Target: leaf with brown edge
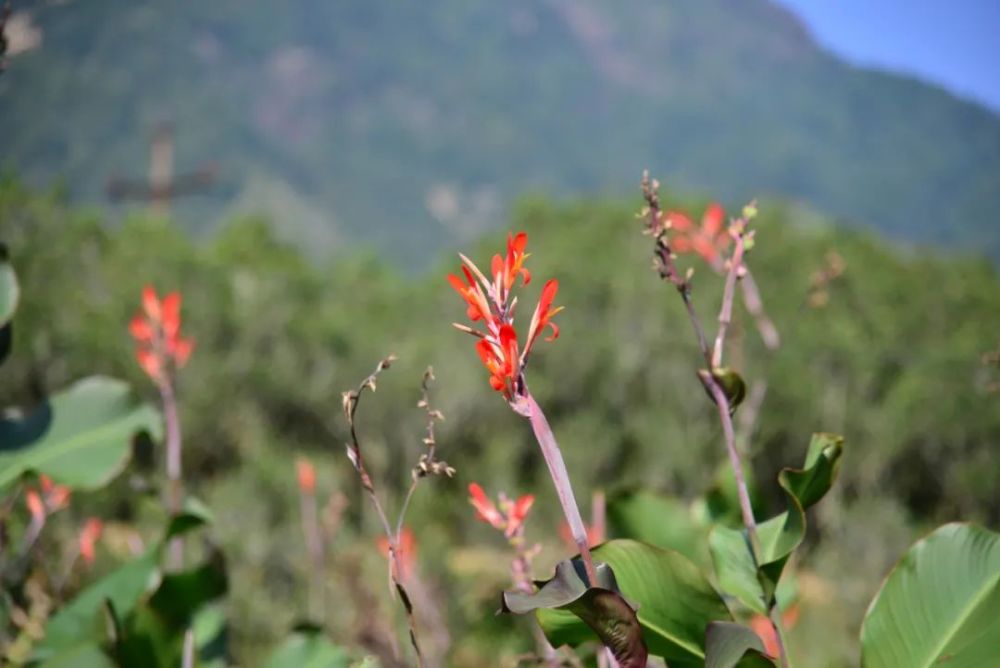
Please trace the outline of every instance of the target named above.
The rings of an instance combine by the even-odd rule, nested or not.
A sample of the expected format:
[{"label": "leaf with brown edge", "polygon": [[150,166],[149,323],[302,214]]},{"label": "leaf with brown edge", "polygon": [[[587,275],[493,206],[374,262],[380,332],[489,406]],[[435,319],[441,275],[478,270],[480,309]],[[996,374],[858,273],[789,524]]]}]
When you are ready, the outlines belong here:
[{"label": "leaf with brown edge", "polygon": [[541,585],[540,590],[532,594],[514,591],[504,593],[502,599],[502,612],[524,614],[541,609],[567,610],[584,622],[611,651],[621,668],[642,668],[646,666],[648,651],[643,640],[642,631],[634,608],[619,592],[613,571],[606,563],[600,563],[595,566],[598,580],[595,586],[589,586],[582,564],[577,561],[565,560],[557,564],[555,577]]}]

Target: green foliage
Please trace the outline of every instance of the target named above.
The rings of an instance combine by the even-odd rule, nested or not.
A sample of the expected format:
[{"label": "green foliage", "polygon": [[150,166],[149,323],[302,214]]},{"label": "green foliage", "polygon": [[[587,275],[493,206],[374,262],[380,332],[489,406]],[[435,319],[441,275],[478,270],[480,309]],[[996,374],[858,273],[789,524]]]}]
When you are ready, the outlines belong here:
[{"label": "green foliage", "polygon": [[[717,620],[730,620],[731,616],[725,605],[698,567],[679,553],[630,540],[614,540],[593,549],[594,558],[609,564],[622,595],[637,608],[637,616],[650,654],[662,657],[672,664],[684,665],[704,660],[705,633],[708,623]],[[555,647],[564,644],[576,645],[593,637],[580,620],[568,613],[541,609],[537,616],[549,639]]]},{"label": "green foliage", "polygon": [[805,510],[816,503],[828,492],[836,477],[842,452],[842,437],[830,434],[815,434],[810,444],[802,470],[786,468],[778,476],[779,483],[786,495],[789,510],[756,526],[759,545],[753,546],[745,530],[741,531],[718,525],[712,531],[709,541],[715,568],[722,590],[736,597],[751,610],[766,615],[774,603],[774,595],[784,567],[790,555],[801,543],[805,536],[806,526]]},{"label": "green foliage", "polygon": [[862,655],[861,663],[864,668],[888,668],[902,665],[923,668],[944,664],[964,668],[992,665],[997,661],[997,639],[1000,635],[1000,534],[973,525],[952,523],[942,526],[916,544],[903,556],[871,603],[861,630]]},{"label": "green foliage", "polygon": [[312,628],[296,630],[271,654],[263,665],[263,668],[283,668],[294,666],[305,668],[347,668],[354,665],[348,652],[331,643],[319,630]]},{"label": "green foliage", "polygon": [[174,666],[180,663],[184,635],[198,612],[228,591],[226,571],[220,555],[214,554],[203,564],[181,572],[164,572],[161,566],[165,546],[168,542],[204,525],[204,518],[201,514],[182,513],[172,519],[162,537],[140,557],[129,561],[83,591],[48,621],[43,642],[35,650],[34,658],[48,665],[62,665],[68,661],[77,661],[81,653],[99,664],[111,656],[117,665]]},{"label": "green foliage", "polygon": [[160,417],[154,409],[138,400],[125,382],[96,375],[79,381],[53,397],[23,419],[9,418],[0,421],[0,489],[9,486],[27,472],[49,475],[56,482],[74,488],[95,489],[104,485],[123,469],[131,453],[131,439],[141,430],[157,436],[161,430]]},{"label": "green foliage", "polygon": [[762,666],[766,667],[775,665],[764,654],[765,650],[759,637],[751,630],[741,625],[729,622],[713,622],[708,625],[706,633],[706,653],[705,668],[732,668],[739,666],[746,668]]},{"label": "green foliage", "polygon": [[7,247],[0,243],[0,327],[6,326],[12,318],[16,309],[19,297],[19,288],[16,275],[7,255]]},{"label": "green foliage", "polygon": [[[305,610],[309,567],[301,534],[292,453],[307,452],[317,465],[320,498],[339,491],[351,500],[325,570],[325,596],[359,596],[365,606],[328,606],[322,620],[339,645],[354,647],[366,617],[392,618],[396,606],[384,589],[385,563],[371,546],[377,528],[357,490],[341,445],[346,439],[338,398],[389,351],[399,354],[398,371],[379,383],[380,396],[358,420],[369,464],[393,508],[422,450],[423,413],[415,408],[423,369],[433,363],[437,377],[434,402],[446,415],[436,439],[459,478],[417,492],[409,514],[419,542],[420,576],[449,606],[441,614],[452,639],[451,665],[480,666],[529,649],[530,635],[511,618],[495,618],[496,595],[508,582],[505,558],[495,551],[469,556],[489,538],[463,498],[469,480],[514,494],[538,490],[526,538],[545,547],[535,573],[546,573],[565,552],[555,537],[560,517],[529,429],[492,393],[470,342],[447,325],[462,312],[442,276],[457,264],[452,258],[428,275],[409,275],[359,252],[321,265],[310,263],[260,221],[238,220],[196,243],[170,222],[132,217],[115,226],[65,204],[58,194],[36,194],[10,179],[0,181],[0,216],[23,291],[16,318],[19,336],[1,374],[0,405],[35,405],[39,396],[94,372],[125,379],[155,395],[133,359],[127,328],[145,282],[184,293],[183,324],[198,346],[179,380],[186,485],[214,510],[213,539],[228,557],[227,638],[232,660],[249,665],[272,652]],[[851,445],[830,503],[818,504],[796,557],[804,613],[789,642],[800,667],[856,664],[856,631],[872,592],[917,531],[957,514],[990,525],[1000,518],[993,453],[1000,436],[996,396],[987,393],[980,360],[1000,329],[1000,279],[988,262],[893,250],[870,236],[833,227],[812,214],[765,199],[759,207],[757,244],[748,259],[784,345],[771,354],[757,341],[749,316],[737,307],[726,359],[748,385],[766,380],[768,392],[752,434],[738,433],[753,464],[750,479],[772,480],[782,466],[801,457],[801,447],[814,428],[842,432]],[[698,353],[680,301],[649,270],[649,241],[633,229],[633,204],[523,202],[511,226],[529,232],[534,276],[526,300],[547,275],[560,278],[561,338],[554,344],[539,343],[531,362],[531,386],[550,419],[577,489],[609,488],[611,537],[642,530],[643,540],[678,549],[698,565],[709,562],[696,537],[714,522],[731,523],[731,481],[716,475],[724,455],[717,417],[697,386]],[[102,495],[76,495],[65,524],[85,512],[140,526],[145,535],[162,531],[163,513],[126,483],[146,475],[136,460]],[[631,527],[619,522],[615,489],[645,489],[630,502],[668,498],[670,527],[656,527],[656,507]],[[832,250],[847,264],[821,308],[805,303],[810,277]],[[720,281],[699,265],[694,278],[694,304],[707,323],[717,311]],[[789,508],[783,489],[761,484],[753,500],[760,517],[775,517]],[[57,516],[44,538],[73,540]],[[468,254],[483,262],[497,249],[493,238]],[[693,502],[708,488],[718,491],[711,503]]]}]

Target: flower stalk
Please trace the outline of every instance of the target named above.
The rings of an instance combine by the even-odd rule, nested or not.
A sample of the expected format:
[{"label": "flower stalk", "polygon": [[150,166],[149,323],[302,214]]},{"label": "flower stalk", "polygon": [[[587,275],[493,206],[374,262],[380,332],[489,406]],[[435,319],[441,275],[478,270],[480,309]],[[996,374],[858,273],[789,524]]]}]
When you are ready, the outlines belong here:
[{"label": "flower stalk", "polygon": [[[713,240],[712,253],[701,253],[715,268],[726,268],[723,297],[718,319],[719,326],[711,350],[691,300],[691,271],[682,278],[677,269],[668,234],[671,227],[670,217],[663,214],[660,208],[659,183],[649,178],[648,171],[643,173],[641,186],[646,205],[641,215],[646,219],[646,233],[655,237],[655,255],[660,276],[674,285],[680,294],[697,337],[700,350],[708,368],[698,374],[705,389],[716,405],[723,430],[725,447],[736,482],[741,514],[754,562],[759,563],[761,551],[756,522],[746,482],[733,424],[733,413],[743,397],[742,379],[738,379],[741,391],[734,396],[723,382],[728,371],[722,367],[725,343],[731,321],[736,284],[749,274],[743,262],[748,240],[754,234],[747,229],[749,221],[757,212],[754,202],[746,207],[741,218],[731,221],[727,231],[729,240],[718,236]],[[755,283],[744,285],[744,299],[749,295],[758,329],[767,346],[772,349],[778,346],[777,331],[762,310]],[[777,639],[780,665],[786,668],[788,663],[780,626],[772,606],[769,617]],[[716,253],[726,248],[731,238],[735,247],[727,263]],[[722,232],[720,220],[716,232]]]},{"label": "flower stalk", "polygon": [[506,256],[494,255],[491,264],[491,277],[487,278],[477,266],[464,255],[460,255],[465,281],[452,273],[446,278],[467,304],[467,317],[475,324],[482,321],[485,331],[455,322],[455,328],[477,337],[476,349],[490,376],[489,381],[494,390],[500,392],[513,410],[529,420],[554,484],[563,511],[591,583],[596,582],[596,571],[587,541],[586,530],[575,499],[562,455],[551,429],[542,410],[527,388],[525,372],[533,346],[545,329],[550,328],[553,334],[545,340],[552,341],[558,337],[560,328],[551,320],[563,307],[552,307],[558,290],[558,281],[551,279],[545,283],[529,324],[523,350],[519,349],[518,335],[513,322],[518,299],[512,293],[519,276],[525,286],[532,277],[523,264],[526,257],[527,234],[521,232],[508,235]]}]

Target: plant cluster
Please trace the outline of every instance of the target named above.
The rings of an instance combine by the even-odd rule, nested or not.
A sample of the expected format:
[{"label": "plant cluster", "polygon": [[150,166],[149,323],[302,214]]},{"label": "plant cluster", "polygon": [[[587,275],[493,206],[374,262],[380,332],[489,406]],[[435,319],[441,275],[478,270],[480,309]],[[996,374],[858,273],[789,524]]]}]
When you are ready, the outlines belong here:
[{"label": "plant cluster", "polygon": [[[558,279],[546,280],[525,327],[518,311],[530,280],[526,232],[508,234],[505,251],[492,257],[489,275],[461,254],[461,275],[447,274],[470,322],[453,326],[471,336],[489,388],[530,428],[559,503],[575,557],[547,560],[542,545],[528,540],[536,497],[548,491],[491,497],[476,481],[466,484],[474,516],[504,536],[511,590],[496,593],[502,613],[528,617],[534,648],[515,661],[552,666],[588,664],[634,668],[650,665],[791,666],[797,661],[787,640],[805,606],[797,594],[796,554],[806,539],[811,509],[832,490],[849,449],[839,434],[816,432],[800,455],[801,466],[781,468],[774,491],[784,509],[772,514],[755,510],[752,457],[754,429],[770,392],[766,383],[745,379],[734,314],[743,306],[767,355],[784,346],[749,267],[759,244],[755,203],[728,220],[720,205],[710,204],[698,227],[682,212],[663,210],[658,183],[646,175],[642,182],[641,228],[651,239],[655,272],[678,296],[697,350],[697,369],[686,381],[705,394],[720,428],[715,460],[725,463],[719,483],[691,505],[644,489],[615,494],[607,505],[615,536],[608,541],[603,492],[595,489],[595,517],[585,523],[556,434],[527,380],[545,376],[536,343],[559,338]],[[141,292],[139,313],[123,325],[134,341],[136,363],[156,391],[156,405],[141,400],[125,382],[104,376],[88,377],[22,411],[11,411],[0,420],[0,563],[7,619],[0,638],[7,661],[35,665],[226,665],[225,622],[219,604],[232,589],[246,586],[231,577],[224,552],[213,542],[214,514],[185,484],[180,377],[197,364],[193,340],[181,335],[181,292],[162,297],[149,285]],[[460,474],[439,456],[438,426],[445,414],[431,402],[432,368],[423,373],[416,405],[426,423],[404,493],[395,494],[371,464],[372,447],[358,411],[397,359],[391,354],[341,398],[346,454],[358,487],[323,494],[323,472],[308,457],[289,458],[287,476],[297,482],[300,524],[311,579],[306,623],[298,624],[266,661],[267,666],[446,665],[452,638],[432,586],[421,575],[420,526],[406,521],[421,480]],[[871,601],[859,635],[863,666],[991,665],[1000,622],[1000,535],[972,524],[948,523],[910,547]],[[396,639],[394,613],[365,620],[361,646],[342,647],[331,640],[322,623],[329,606],[325,573],[356,564],[331,551],[345,521],[364,531],[362,504],[372,507],[381,537],[370,536],[370,549],[385,555],[388,587],[405,621],[409,647]],[[73,505],[76,495],[106,487],[162,444],[163,465],[134,483],[161,497],[156,530],[140,532],[103,517],[90,516],[72,526],[76,538],[53,567],[37,548],[54,515]],[[0,364],[11,353],[14,314],[22,302],[21,285],[4,249],[0,270]],[[807,288],[803,307],[824,309],[846,266],[841,256],[829,253]],[[695,268],[681,266],[692,259],[723,280],[714,333],[704,324]],[[360,568],[348,574],[359,623],[369,606]],[[116,566],[91,577],[98,552],[115,544]],[[543,559],[555,566],[552,578],[540,579]],[[394,520],[386,509],[399,500]],[[479,608],[482,619],[495,610]]]}]

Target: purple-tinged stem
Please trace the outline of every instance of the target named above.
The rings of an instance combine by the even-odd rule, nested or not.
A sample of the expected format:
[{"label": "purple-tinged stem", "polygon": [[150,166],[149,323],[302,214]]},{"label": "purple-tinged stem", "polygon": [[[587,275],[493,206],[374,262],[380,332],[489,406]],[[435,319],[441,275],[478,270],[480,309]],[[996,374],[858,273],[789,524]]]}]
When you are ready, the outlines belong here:
[{"label": "purple-tinged stem", "polygon": [[736,243],[734,252],[730,262],[730,269],[727,274],[724,289],[723,300],[718,319],[719,327],[715,341],[711,363],[712,369],[718,369],[722,363],[723,348],[728,328],[731,323],[736,281],[741,267],[745,247],[742,233],[736,235]]},{"label": "purple-tinged stem", "polygon": [[591,586],[597,586],[597,576],[590,550],[585,526],[572,490],[568,473],[561,452],[544,414],[532,395],[528,392],[523,399],[527,402],[528,410],[527,414],[551,476],[567,522],[584,564],[585,570]]},{"label": "purple-tinged stem", "polygon": [[[168,511],[172,514],[180,513],[183,503],[182,456],[182,440],[175,393],[171,379],[167,378],[158,384],[163,405],[166,448],[166,471],[168,483],[167,500]],[[183,567],[183,545],[180,538],[173,538],[168,547],[168,564],[171,569],[178,570]]]}]

